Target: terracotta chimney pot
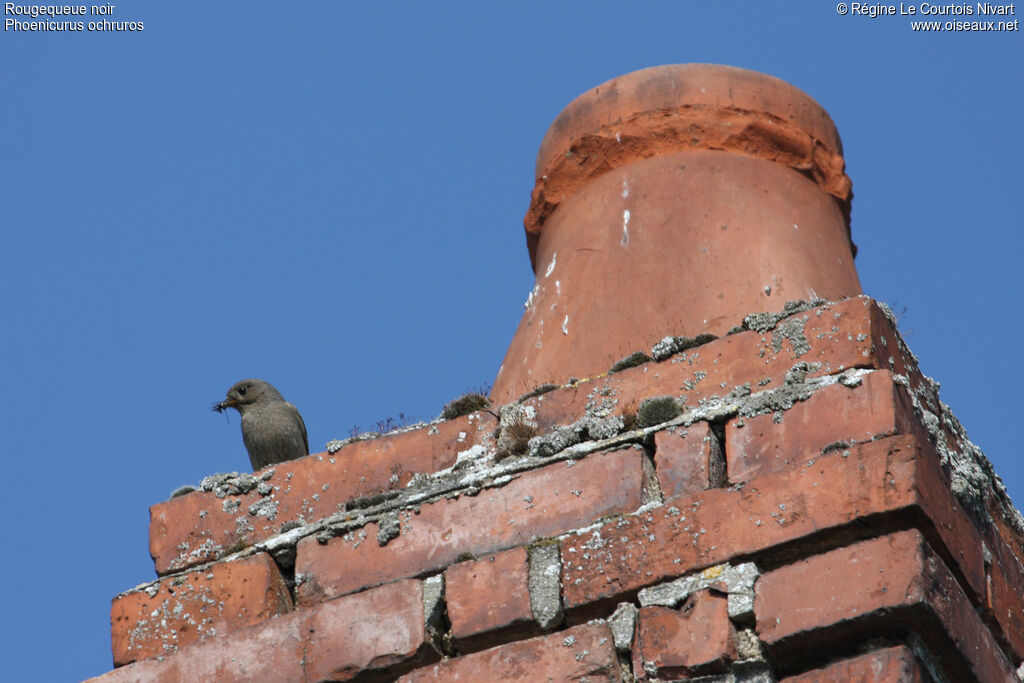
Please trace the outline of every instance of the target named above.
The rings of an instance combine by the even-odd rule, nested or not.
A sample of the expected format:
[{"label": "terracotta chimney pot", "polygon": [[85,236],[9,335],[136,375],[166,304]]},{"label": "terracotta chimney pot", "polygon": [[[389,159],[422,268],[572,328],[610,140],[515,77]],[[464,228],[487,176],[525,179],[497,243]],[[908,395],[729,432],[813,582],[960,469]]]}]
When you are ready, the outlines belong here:
[{"label": "terracotta chimney pot", "polygon": [[665,335],[724,334],[750,312],[781,309],[786,301],[816,297],[832,299],[861,294],[849,229],[851,182],[845,174],[840,138],[828,114],[805,93],[774,77],[729,66],[689,64],[654,67],[618,77],[579,96],[556,118],[541,144],[531,205],[524,222],[536,283],[492,389],[492,399],[504,403],[543,383],[592,376],[606,371],[615,361],[637,350],[648,350]]}]

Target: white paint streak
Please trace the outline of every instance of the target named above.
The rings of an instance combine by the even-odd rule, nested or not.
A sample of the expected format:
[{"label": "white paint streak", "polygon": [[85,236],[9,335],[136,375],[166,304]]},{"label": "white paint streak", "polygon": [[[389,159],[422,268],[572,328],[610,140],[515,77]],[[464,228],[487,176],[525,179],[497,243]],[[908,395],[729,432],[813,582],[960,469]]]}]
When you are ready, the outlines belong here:
[{"label": "white paint streak", "polygon": [[629,225],[630,215],[631,215],[629,210],[625,209],[623,213],[623,233],[621,241],[621,246],[627,246],[629,242],[628,223]]},{"label": "white paint streak", "polygon": [[556,295],[560,297],[561,292],[560,287],[560,281],[558,280],[557,279],[555,283],[556,287]]},{"label": "white paint streak", "polygon": [[623,181],[622,198],[628,198],[629,194],[628,180],[624,178]]},{"label": "white paint streak", "polygon": [[562,324],[562,331],[564,335],[568,334],[567,324],[568,326],[569,317],[570,316],[566,315]]},{"label": "white paint streak", "polygon": [[556,264],[557,256],[557,252],[553,254],[552,259],[546,270],[545,277],[549,277],[555,268]]}]

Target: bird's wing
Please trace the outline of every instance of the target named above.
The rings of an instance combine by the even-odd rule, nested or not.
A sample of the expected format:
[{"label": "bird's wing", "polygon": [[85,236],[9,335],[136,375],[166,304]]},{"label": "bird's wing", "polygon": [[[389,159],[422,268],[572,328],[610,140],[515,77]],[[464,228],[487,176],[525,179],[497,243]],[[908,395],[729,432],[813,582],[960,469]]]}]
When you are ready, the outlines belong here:
[{"label": "bird's wing", "polygon": [[302,437],[305,449],[305,454],[309,455],[309,450],[307,432],[303,419],[301,415],[294,405],[287,403],[293,412],[297,421]]}]

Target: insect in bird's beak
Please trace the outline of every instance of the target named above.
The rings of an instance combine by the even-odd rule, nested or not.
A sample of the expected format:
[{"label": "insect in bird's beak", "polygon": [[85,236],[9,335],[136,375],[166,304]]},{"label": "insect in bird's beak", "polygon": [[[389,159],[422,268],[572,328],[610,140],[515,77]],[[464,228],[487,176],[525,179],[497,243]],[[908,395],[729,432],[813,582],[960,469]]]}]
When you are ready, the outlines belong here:
[{"label": "insect in bird's beak", "polygon": [[228,408],[233,406],[238,402],[233,399],[226,399],[225,401],[213,403],[212,410],[220,413],[224,412]]}]

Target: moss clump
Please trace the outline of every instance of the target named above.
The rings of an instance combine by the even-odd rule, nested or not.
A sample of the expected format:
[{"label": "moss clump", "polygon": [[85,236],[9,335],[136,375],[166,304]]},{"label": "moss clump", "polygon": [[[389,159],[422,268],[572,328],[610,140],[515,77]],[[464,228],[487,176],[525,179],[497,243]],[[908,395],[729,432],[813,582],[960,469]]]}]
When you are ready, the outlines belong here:
[{"label": "moss clump", "polygon": [[172,492],[170,496],[172,499],[178,497],[194,492],[197,489],[191,485],[183,485]]},{"label": "moss clump", "polygon": [[622,431],[631,431],[639,427],[637,416],[638,410],[638,402],[636,398],[631,398],[621,406],[621,415],[623,422]]},{"label": "moss clump", "polygon": [[637,425],[641,427],[651,426],[663,423],[673,419],[681,414],[682,408],[679,401],[671,396],[646,398],[637,409],[636,418]]},{"label": "moss clump", "polygon": [[528,452],[530,439],[535,436],[537,431],[536,427],[517,415],[506,425],[502,428],[497,444],[495,459],[499,461],[507,457],[515,455],[524,455]]},{"label": "moss clump", "polygon": [[492,403],[483,393],[470,392],[455,399],[444,406],[441,415],[442,419],[452,419],[469,414],[487,407]]},{"label": "moss clump", "polygon": [[838,440],[830,443],[821,449],[821,453],[824,455],[832,452],[845,450],[850,448],[852,445],[845,441]]},{"label": "moss clump", "polygon": [[609,371],[610,375],[629,368],[641,365],[653,359],[643,352],[637,351],[622,359],[613,364]]},{"label": "moss clump", "polygon": [[545,383],[520,396],[516,401],[517,403],[521,403],[531,398],[550,392],[559,388],[558,384],[549,383]]}]

